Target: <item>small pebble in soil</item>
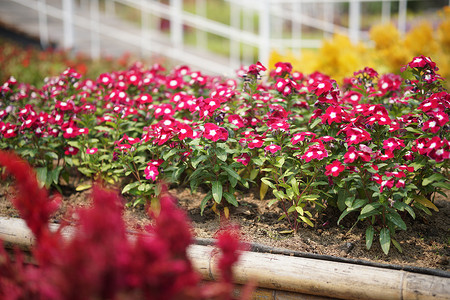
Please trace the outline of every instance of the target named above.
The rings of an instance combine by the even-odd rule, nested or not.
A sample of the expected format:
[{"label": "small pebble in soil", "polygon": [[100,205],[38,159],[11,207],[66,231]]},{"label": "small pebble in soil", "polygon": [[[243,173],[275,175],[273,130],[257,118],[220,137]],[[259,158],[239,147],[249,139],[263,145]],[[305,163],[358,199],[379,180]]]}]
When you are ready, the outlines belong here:
[{"label": "small pebble in soil", "polygon": [[440,258],[438,262],[440,265],[448,265],[449,263],[448,257],[444,256]]},{"label": "small pebble in soil", "polygon": [[348,243],[344,243],[341,247],[342,251],[340,252],[343,252],[347,254],[353,249],[355,244],[351,242],[346,242]]}]

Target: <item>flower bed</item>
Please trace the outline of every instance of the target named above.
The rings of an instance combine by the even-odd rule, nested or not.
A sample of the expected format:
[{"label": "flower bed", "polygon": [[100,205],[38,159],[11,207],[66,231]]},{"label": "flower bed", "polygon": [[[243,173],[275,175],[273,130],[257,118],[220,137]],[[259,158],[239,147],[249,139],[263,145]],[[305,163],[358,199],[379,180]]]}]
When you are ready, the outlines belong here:
[{"label": "flower bed", "polygon": [[[296,232],[301,224],[314,225],[314,216],[327,207],[340,212],[339,222],[348,215],[357,215],[357,221],[366,226],[366,244],[368,249],[377,238],[384,252],[388,254],[391,243],[401,252],[401,245],[395,238],[396,231],[407,229],[404,219],[437,209],[433,202],[434,194],[448,188],[448,166],[450,151],[448,125],[449,95],[443,88],[435,63],[429,57],[417,56],[404,69],[404,78],[391,74],[380,75],[370,67],[359,71],[339,88],[335,81],[322,73],[304,74],[292,70],[290,63],[277,63],[268,77],[260,78],[266,68],[259,63],[239,71],[239,79],[211,77],[183,66],[166,72],[160,64],[147,68],[138,63],[127,70],[101,74],[97,79],[85,79],[73,69],[68,69],[59,76],[48,79],[42,89],[22,84],[11,78],[1,87],[0,128],[0,149],[14,150],[36,167],[40,183],[58,189],[60,181],[70,182],[74,175],[82,174],[85,178],[120,185],[122,193],[132,195],[131,205],[148,204],[159,194],[157,180],[188,186],[194,191],[201,187],[208,191],[200,205],[201,212],[211,201],[213,211],[229,217],[229,206],[239,206],[237,195],[257,187],[262,200],[269,192],[276,198],[267,205],[276,205],[284,211],[280,216],[288,221],[291,231]],[[77,184],[77,189],[90,188],[89,184]]]}]

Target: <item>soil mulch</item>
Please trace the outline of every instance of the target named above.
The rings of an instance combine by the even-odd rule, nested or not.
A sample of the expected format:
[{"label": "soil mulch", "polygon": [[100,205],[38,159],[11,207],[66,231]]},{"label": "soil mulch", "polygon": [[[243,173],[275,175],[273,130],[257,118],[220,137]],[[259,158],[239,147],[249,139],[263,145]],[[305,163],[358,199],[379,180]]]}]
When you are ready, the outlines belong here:
[{"label": "soil mulch", "polygon": [[[434,203],[439,208],[439,212],[433,212],[433,216],[417,215],[415,220],[408,216],[404,218],[408,227],[407,231],[398,231],[395,238],[401,245],[404,252],[400,253],[392,244],[389,255],[385,255],[382,251],[378,241],[374,241],[372,248],[368,251],[365,246],[365,229],[361,221],[355,224],[356,216],[347,216],[338,227],[337,222],[339,215],[332,211],[325,210],[320,216],[315,216],[315,229],[304,225],[297,233],[284,234],[290,229],[286,220],[278,221],[282,211],[275,205],[269,208],[267,204],[269,200],[260,200],[251,193],[238,197],[240,207],[230,207],[230,221],[240,226],[241,234],[244,241],[266,245],[270,247],[282,248],[302,252],[365,260],[371,262],[436,269],[450,272],[450,190],[446,197],[437,195]],[[175,188],[170,191],[178,200],[179,206],[185,210],[192,223],[192,231],[194,236],[200,238],[213,238],[216,232],[220,229],[224,219],[215,214],[209,204],[201,217],[199,207],[204,194],[200,193],[191,194],[188,189]],[[70,189],[64,197],[61,207],[53,219],[56,223],[74,207],[90,205],[89,195],[90,191],[76,192]],[[142,229],[151,222],[143,206],[126,208],[123,216],[130,230],[138,230]],[[13,188],[2,185],[0,189],[0,216],[20,217],[10,202],[13,192]]]}]

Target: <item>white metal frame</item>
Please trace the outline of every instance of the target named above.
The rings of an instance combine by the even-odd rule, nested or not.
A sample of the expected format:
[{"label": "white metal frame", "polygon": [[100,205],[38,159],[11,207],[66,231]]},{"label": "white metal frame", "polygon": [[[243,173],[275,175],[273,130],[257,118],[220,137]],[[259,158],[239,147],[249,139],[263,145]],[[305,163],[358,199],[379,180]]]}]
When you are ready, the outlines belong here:
[{"label": "white metal frame", "polygon": [[[230,25],[206,18],[206,0],[196,0],[196,14],[183,11],[183,0],[169,0],[169,4],[162,3],[157,0],[105,0],[104,11],[100,11],[99,0],[59,0],[59,5],[54,5],[55,0],[10,0],[37,11],[39,18],[39,28],[41,43],[45,47],[52,39],[47,20],[49,16],[61,20],[63,29],[63,48],[73,49],[77,46],[76,27],[90,31],[90,55],[96,59],[102,52],[101,37],[105,36],[140,48],[141,54],[149,53],[158,53],[200,67],[207,72],[224,74],[232,72],[242,64],[254,63],[257,59],[266,65],[273,49],[280,50],[290,48],[298,51],[302,48],[318,48],[322,44],[320,39],[311,40],[302,37],[302,25],[320,30],[329,35],[338,32],[346,33],[354,43],[364,40],[367,34],[361,31],[361,4],[365,2],[382,2],[381,19],[384,23],[391,19],[391,0],[224,0],[229,3],[231,12]],[[207,33],[218,35],[230,41],[230,54],[226,62],[220,62],[215,59],[209,59],[188,51],[183,39],[184,25],[197,29],[197,48],[203,50],[207,48]],[[131,33],[101,22],[101,15],[116,15],[116,3],[141,10],[141,28]],[[331,16],[337,3],[349,3],[349,27],[337,26]],[[164,41],[160,38],[161,34],[150,28],[151,19],[155,17],[170,20],[169,38]],[[398,0],[398,26],[400,32],[405,33],[407,0]],[[323,4],[323,18],[309,15],[304,11],[306,6]],[[286,21],[291,23],[291,38],[282,38],[283,25]],[[255,60],[247,50],[251,47],[258,48],[258,56]],[[253,17],[257,13],[259,20],[257,33],[253,27]],[[82,9],[86,9],[90,13],[78,14]],[[241,13],[246,15],[241,23]],[[241,47],[243,54],[241,59]]]}]

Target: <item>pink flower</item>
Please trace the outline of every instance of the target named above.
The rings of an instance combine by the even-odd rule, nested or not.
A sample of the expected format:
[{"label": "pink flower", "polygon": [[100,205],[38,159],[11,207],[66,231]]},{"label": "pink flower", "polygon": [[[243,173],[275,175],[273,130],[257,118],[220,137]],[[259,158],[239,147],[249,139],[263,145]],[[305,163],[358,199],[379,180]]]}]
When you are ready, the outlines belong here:
[{"label": "pink flower", "polygon": [[281,147],[275,144],[271,144],[269,145],[264,148],[266,152],[267,151],[268,151],[272,153],[272,154],[275,153],[281,149]]},{"label": "pink flower", "polygon": [[238,114],[233,114],[228,117],[228,122],[237,127],[233,129],[235,129],[236,130],[240,128],[244,127],[244,122],[241,116],[237,115]]},{"label": "pink flower", "polygon": [[320,144],[315,144],[311,146],[309,146],[305,153],[301,156],[301,159],[304,159],[306,163],[307,162],[311,161],[313,159],[321,160],[326,157],[328,157],[328,153],[324,147],[322,143],[318,143]]},{"label": "pink flower", "polygon": [[340,161],[336,160],[330,164],[325,167],[327,171],[326,170],[325,175],[329,176],[331,175],[335,177],[339,175],[345,168],[345,167]]},{"label": "pink flower", "polygon": [[304,140],[306,136],[311,136],[311,140],[315,138],[316,134],[308,131],[304,132],[303,132],[295,134],[294,135],[291,139],[292,146]]},{"label": "pink flower", "polygon": [[383,192],[384,188],[386,187],[390,189],[394,186],[394,184],[395,180],[392,178],[388,180],[382,180],[380,184],[380,193]]},{"label": "pink flower", "polygon": [[178,133],[178,137],[180,140],[184,140],[186,138],[193,138],[193,130],[188,124],[180,123],[178,125],[179,132]]},{"label": "pink flower", "polygon": [[322,124],[327,123],[330,125],[334,122],[339,123],[341,123],[343,119],[345,116],[344,112],[340,106],[331,106],[327,108],[326,112],[322,115],[320,117],[322,120]]},{"label": "pink flower", "polygon": [[79,149],[75,147],[71,146],[67,146],[69,147],[64,147],[65,153],[63,154],[68,155],[76,155],[78,153]]},{"label": "pink flower", "polygon": [[236,157],[235,158],[237,162],[241,162],[244,166],[247,166],[248,165],[250,161],[250,156],[246,153],[241,154],[240,156]]},{"label": "pink flower", "polygon": [[145,169],[144,171],[146,180],[147,179],[150,179],[154,181],[155,181],[157,176],[159,175],[158,168],[154,165],[151,163],[149,163]]},{"label": "pink flower", "polygon": [[228,132],[225,128],[221,127],[218,126],[212,123],[206,123],[204,126],[204,131],[203,136],[208,139],[214,141],[223,140],[221,141],[226,141],[228,138]]},{"label": "pink flower", "polygon": [[351,146],[345,154],[344,157],[344,163],[352,163],[358,158],[358,154],[355,147]]},{"label": "pink flower", "polygon": [[86,151],[87,154],[95,154],[98,150],[98,148],[87,148]]},{"label": "pink flower", "polygon": [[326,80],[319,80],[314,82],[310,87],[310,91],[312,91],[318,96],[319,96],[328,92],[333,88],[332,84],[330,80],[324,79]]},{"label": "pink flower", "polygon": [[383,141],[383,149],[385,149],[393,152],[394,150],[403,148],[404,147],[405,147],[403,140],[402,140],[395,138],[390,138],[388,139]]}]

